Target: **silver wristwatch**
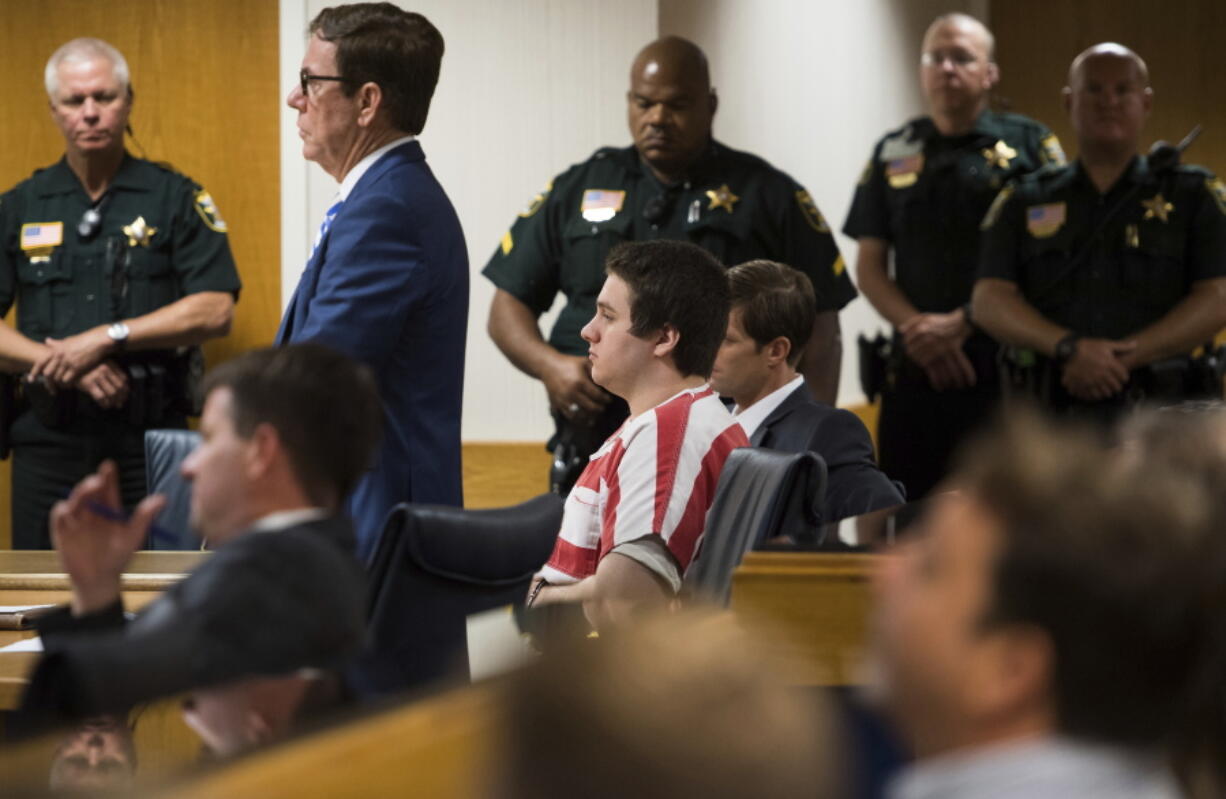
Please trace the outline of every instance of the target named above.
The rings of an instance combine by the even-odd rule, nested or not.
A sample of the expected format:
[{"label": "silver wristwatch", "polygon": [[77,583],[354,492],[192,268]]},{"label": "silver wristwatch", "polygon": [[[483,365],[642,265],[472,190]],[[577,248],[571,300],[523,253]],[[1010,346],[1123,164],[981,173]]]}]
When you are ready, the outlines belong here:
[{"label": "silver wristwatch", "polygon": [[107,334],[115,344],[117,349],[122,350],[126,347],[130,333],[130,329],[123,321],[112,323],[107,329]]}]

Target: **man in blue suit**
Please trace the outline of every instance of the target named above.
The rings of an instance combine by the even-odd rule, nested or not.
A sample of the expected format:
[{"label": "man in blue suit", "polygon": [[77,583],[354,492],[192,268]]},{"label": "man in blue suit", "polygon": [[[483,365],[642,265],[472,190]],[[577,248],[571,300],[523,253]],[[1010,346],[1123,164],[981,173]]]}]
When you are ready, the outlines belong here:
[{"label": "man in blue suit", "polygon": [[386,415],[386,432],[373,468],[359,483],[348,503],[357,531],[359,556],[372,553],[385,515],[394,504],[405,501],[461,505],[460,426],[469,282],[466,244],[455,210],[427,165],[416,136],[424,126],[444,51],[443,37],[426,18],[385,3],[365,3],[324,9],[312,22],[299,80],[286,102],[297,111],[304,158],[316,162],[341,184],[321,226],[313,251],[277,335],[278,344],[317,339],[368,365],[375,372]]},{"label": "man in blue suit", "polygon": [[735,401],[734,414],[753,445],[791,452],[814,451],[825,460],[829,474],[823,517],[828,522],[904,503],[903,493],[875,464],[872,442],[865,427],[854,414],[813,400],[797,370],[816,310],[815,292],[807,276],[793,268],[767,260],[755,260],[736,266],[728,272],[733,303],[727,333],[716,359],[710,382],[715,391]]}]

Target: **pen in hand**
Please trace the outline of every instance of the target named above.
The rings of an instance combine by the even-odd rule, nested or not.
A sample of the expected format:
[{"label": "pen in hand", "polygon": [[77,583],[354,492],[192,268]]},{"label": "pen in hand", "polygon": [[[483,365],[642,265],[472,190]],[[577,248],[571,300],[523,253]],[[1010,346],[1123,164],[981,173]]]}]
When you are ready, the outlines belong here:
[{"label": "pen in hand", "polygon": [[[98,516],[109,521],[120,522],[126,522],[130,520],[130,515],[123,510],[115,509],[94,500],[86,500],[85,505],[88,510]],[[153,522],[149,527],[150,541],[171,542],[176,540],[176,536],[168,530]]]}]

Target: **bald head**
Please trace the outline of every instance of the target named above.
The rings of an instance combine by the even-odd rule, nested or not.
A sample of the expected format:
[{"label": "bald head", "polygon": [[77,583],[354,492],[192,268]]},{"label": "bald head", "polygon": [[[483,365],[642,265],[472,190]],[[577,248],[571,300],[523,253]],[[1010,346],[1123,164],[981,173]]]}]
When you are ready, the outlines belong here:
[{"label": "bald head", "polygon": [[1141,57],[1129,48],[1117,43],[1107,42],[1094,45],[1081,53],[1074,59],[1070,67],[1068,78],[1068,86],[1074,89],[1078,87],[1083,78],[1088,62],[1100,59],[1116,59],[1128,61],[1132,64],[1135,70],[1135,76],[1142,87],[1148,88],[1150,83],[1147,65]]},{"label": "bald head", "polygon": [[660,76],[668,76],[672,81],[690,84],[700,88],[703,93],[709,90],[710,84],[707,58],[701,49],[691,41],[675,36],[666,36],[649,43],[637,55],[631,68],[631,83],[640,77],[650,77],[657,80]]},{"label": "bald head", "polygon": [[669,184],[681,181],[710,145],[712,121],[718,102],[711,88],[707,60],[701,49],[692,42],[675,36],[670,36],[653,41],[641,50],[632,63],[628,96],[628,125],[640,156],[658,178]]},{"label": "bald head", "polygon": [[998,80],[999,72],[993,60],[994,41],[992,35],[980,21],[966,14],[954,13],[940,16],[933,21],[926,32],[922,47],[920,80],[930,111],[939,130],[945,135],[967,132],[988,105],[990,90]]},{"label": "bald head", "polygon": [[961,31],[976,41],[987,60],[991,62],[994,58],[994,36],[983,23],[974,17],[964,13],[954,12],[938,16],[930,25],[926,31],[923,41],[924,52],[929,51],[929,46],[939,33],[948,30],[954,30]]},{"label": "bald head", "polygon": [[1143,60],[1129,48],[1115,43],[1101,43],[1086,50],[1075,58],[1070,68],[1068,85],[1064,90],[1065,105],[1078,140],[1080,156],[1083,161],[1097,161],[1114,164],[1121,163],[1134,155],[1140,143],[1143,127],[1152,107],[1152,91],[1149,87],[1148,70]]}]

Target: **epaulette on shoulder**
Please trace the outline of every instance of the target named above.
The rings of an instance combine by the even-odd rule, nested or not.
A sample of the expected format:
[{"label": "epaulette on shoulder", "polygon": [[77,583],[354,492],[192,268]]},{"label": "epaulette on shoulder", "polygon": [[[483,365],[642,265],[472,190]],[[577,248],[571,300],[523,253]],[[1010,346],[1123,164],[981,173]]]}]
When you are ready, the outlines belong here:
[{"label": "epaulette on shoulder", "polygon": [[1211,170],[1203,166],[1196,164],[1184,164],[1182,163],[1175,166],[1175,173],[1180,176],[1184,176],[1199,181],[1207,179],[1211,179],[1216,176]]},{"label": "epaulette on shoulder", "polygon": [[1022,182],[1046,183],[1052,181],[1066,172],[1068,168],[1067,166],[1049,162],[1050,163],[1043,164],[1040,168],[1022,176],[1018,180]]},{"label": "epaulette on shoulder", "polygon": [[997,121],[1011,127],[1034,130],[1043,129],[1044,127],[1041,123],[1034,119],[1025,115],[1013,112],[1002,111],[996,113],[996,117]]},{"label": "epaulette on shoulder", "polygon": [[906,136],[910,138],[915,136],[918,130],[922,130],[925,125],[931,124],[929,118],[925,116],[917,116],[908,120],[898,127],[888,131],[881,137],[881,141],[885,141],[891,139],[897,139]]}]

